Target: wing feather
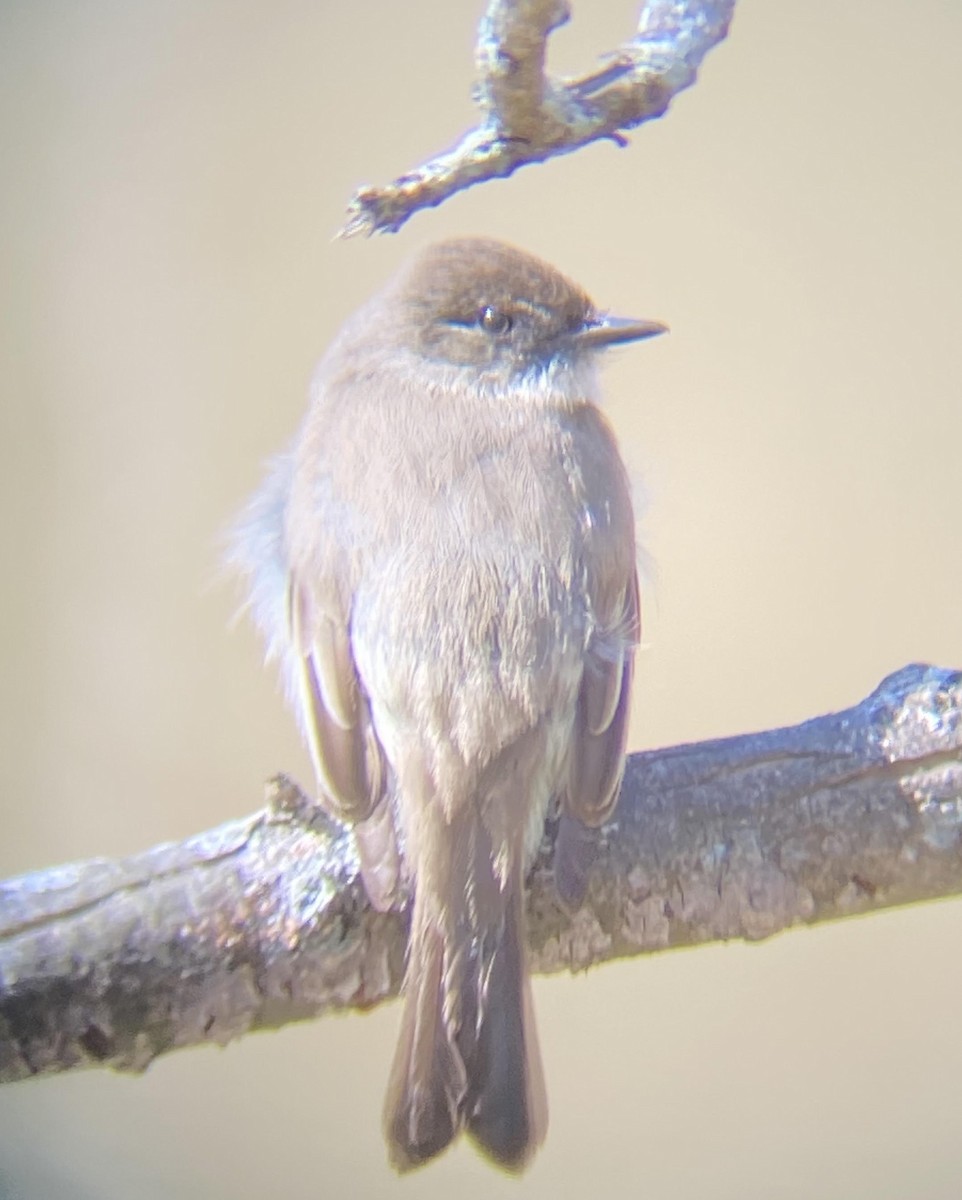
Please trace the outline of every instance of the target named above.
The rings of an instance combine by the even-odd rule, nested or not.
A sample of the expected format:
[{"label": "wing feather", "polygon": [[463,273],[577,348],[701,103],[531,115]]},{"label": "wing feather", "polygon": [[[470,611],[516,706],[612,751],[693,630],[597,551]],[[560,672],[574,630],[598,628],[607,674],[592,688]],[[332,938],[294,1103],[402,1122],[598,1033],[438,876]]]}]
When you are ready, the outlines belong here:
[{"label": "wing feather", "polygon": [[307,591],[293,578],[290,585],[289,610],[292,640],[298,659],[298,681],[305,731],[318,778],[326,792],[336,816],[354,824],[369,817],[385,794],[385,774],[380,747],[372,726],[369,707],[357,676],[346,622],[316,607]]},{"label": "wing feather", "polygon": [[634,651],[638,641],[640,625],[637,575],[633,572],[624,594],[621,618],[613,632],[588,653],[579,693],[570,756],[566,811],[589,827],[598,827],[606,821],[615,807],[623,773],[632,680]]}]

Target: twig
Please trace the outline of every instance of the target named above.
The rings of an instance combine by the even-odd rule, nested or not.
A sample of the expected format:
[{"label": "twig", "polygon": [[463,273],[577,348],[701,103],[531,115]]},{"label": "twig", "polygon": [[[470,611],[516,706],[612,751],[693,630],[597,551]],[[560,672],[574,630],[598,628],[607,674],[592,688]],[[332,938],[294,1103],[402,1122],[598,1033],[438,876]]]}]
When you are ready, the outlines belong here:
[{"label": "twig", "polygon": [[548,35],[570,18],[566,0],[491,0],[479,30],[476,56],[481,79],[474,92],[482,120],[450,150],[380,188],[362,187],[353,196],[340,237],[398,230],[416,210],[437,205],[456,192],[484,180],[510,175],[517,167],[573,151],[597,139],[610,139],[620,146],[628,145],[624,132],[665,113],[673,96],[693,83],[705,53],[726,36],[736,0],[649,0],[642,9],[636,37],[604,59],[594,71],[575,79],[555,80],[544,70]]},{"label": "twig", "polygon": [[[631,756],[616,817],[600,833],[584,906],[569,914],[557,900],[550,867],[554,828],[549,828],[530,881],[528,930],[534,969],[551,973],[650,951],[732,938],[760,939],[785,928],[962,892],[962,672],[912,665],[893,675],[857,707],[785,729]],[[271,784],[266,810],[180,843],[162,846],[125,862],[95,861],[43,871],[0,884],[0,1082],[93,1064],[138,1071],[168,1050],[344,1009],[369,1007],[396,994],[401,980],[406,934],[403,915],[373,913],[360,884],[351,837],[282,777]]]}]

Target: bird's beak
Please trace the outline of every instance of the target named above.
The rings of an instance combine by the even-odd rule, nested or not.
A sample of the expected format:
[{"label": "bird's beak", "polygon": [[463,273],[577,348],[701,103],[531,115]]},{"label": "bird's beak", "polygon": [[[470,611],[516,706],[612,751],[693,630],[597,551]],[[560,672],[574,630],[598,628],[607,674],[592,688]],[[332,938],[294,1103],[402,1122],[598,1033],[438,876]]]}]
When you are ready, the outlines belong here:
[{"label": "bird's beak", "polygon": [[646,339],[668,332],[668,326],[658,321],[618,317],[600,314],[588,322],[581,330],[574,334],[574,340],[579,347],[602,348],[606,346]]}]

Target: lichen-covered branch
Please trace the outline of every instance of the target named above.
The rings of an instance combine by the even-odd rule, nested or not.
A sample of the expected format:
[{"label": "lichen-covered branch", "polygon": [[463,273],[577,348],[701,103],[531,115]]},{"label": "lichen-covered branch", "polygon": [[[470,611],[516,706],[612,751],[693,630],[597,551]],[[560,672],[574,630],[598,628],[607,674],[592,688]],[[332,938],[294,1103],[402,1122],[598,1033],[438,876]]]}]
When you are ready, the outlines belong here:
[{"label": "lichen-covered branch", "polygon": [[626,145],[625,132],[664,113],[675,94],[692,84],[705,53],[726,36],[736,0],[648,0],[643,6],[636,35],[585,76],[556,81],[545,70],[547,37],[571,16],[566,0],[490,0],[479,30],[477,61],[480,78],[474,94],[480,110],[480,122],[451,149],[381,188],[364,187],[355,192],[341,236],[397,230],[416,210],[437,205],[456,192],[484,180],[507,176],[520,166],[570,152],[601,138]]},{"label": "lichen-covered branch", "polygon": [[[617,812],[599,835],[583,907],[570,914],[555,896],[550,865],[555,828],[549,828],[530,881],[528,930],[534,969],[549,973],[660,949],[734,938],[760,939],[785,928],[962,892],[962,672],[912,665],[893,675],[857,707],[785,729],[631,756]],[[164,1051],[206,1041],[224,1042],[245,1032],[341,1009],[364,1008],[395,995],[401,982],[406,932],[403,915],[372,912],[359,879],[351,837],[283,778],[272,783],[266,810],[178,844],[161,846],[126,862],[95,861],[44,871],[0,884],[0,1081],[95,1064],[138,1071]]]}]

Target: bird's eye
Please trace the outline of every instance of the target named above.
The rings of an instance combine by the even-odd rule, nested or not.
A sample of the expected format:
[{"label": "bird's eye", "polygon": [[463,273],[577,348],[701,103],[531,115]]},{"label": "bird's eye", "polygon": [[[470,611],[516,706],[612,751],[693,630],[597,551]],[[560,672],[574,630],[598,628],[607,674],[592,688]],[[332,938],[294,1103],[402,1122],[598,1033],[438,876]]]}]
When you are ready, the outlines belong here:
[{"label": "bird's eye", "polygon": [[505,334],[512,328],[512,318],[502,310],[492,306],[484,306],[478,314],[478,324],[486,332],[492,334]]}]

